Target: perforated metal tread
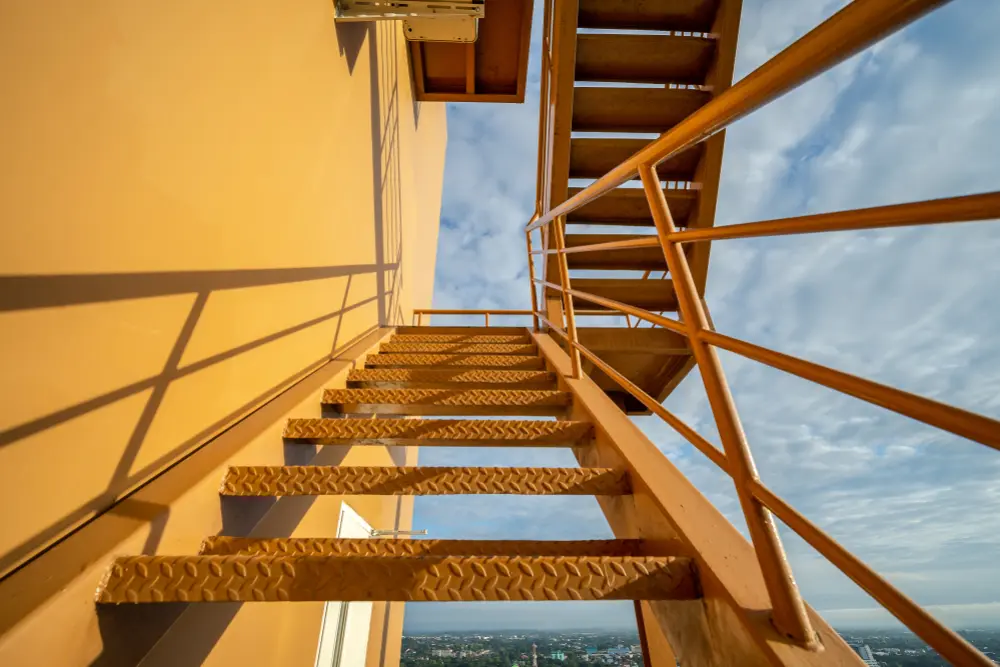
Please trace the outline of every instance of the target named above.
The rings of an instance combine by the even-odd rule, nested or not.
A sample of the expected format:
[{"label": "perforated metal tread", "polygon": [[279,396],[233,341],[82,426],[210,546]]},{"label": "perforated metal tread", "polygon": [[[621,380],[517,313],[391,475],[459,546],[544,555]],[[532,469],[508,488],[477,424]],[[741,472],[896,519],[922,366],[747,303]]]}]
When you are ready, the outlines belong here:
[{"label": "perforated metal tread", "polygon": [[321,444],[358,444],[411,446],[422,445],[457,446],[567,446],[579,443],[590,438],[593,432],[590,423],[572,421],[475,419],[471,420],[427,419],[289,419],[283,436],[292,441]]}]

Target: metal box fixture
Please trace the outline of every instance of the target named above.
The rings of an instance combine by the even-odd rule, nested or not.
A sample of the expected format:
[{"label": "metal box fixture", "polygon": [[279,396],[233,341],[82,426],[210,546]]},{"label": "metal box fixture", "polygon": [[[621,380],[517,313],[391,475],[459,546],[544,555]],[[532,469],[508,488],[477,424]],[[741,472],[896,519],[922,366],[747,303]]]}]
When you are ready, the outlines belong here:
[{"label": "metal box fixture", "polygon": [[485,0],[432,1],[426,0],[337,0],[335,4],[335,20],[339,22],[350,22],[384,20],[403,20],[405,37],[411,41],[474,43],[478,36],[478,20],[485,17]]}]

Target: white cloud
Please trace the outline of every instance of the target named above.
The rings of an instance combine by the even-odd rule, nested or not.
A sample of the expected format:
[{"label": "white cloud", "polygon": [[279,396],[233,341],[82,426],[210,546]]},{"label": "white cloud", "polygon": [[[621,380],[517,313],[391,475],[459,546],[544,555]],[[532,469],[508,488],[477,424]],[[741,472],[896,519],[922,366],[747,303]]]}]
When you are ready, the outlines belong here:
[{"label": "white cloud", "polygon": [[[951,4],[729,129],[717,223],[725,224],[995,190],[1000,179],[1000,83],[1000,45],[990,33],[1000,22],[1000,6],[990,0],[963,0]],[[996,417],[1000,416],[1000,224],[978,224],[722,242],[714,246],[707,298],[717,327],[728,334]],[[1000,549],[1000,454],[730,354],[721,355],[764,481],[920,603],[934,605],[944,621],[961,625],[996,621],[1000,587],[992,558]],[[537,99],[521,107],[464,107],[450,110],[449,161],[437,279],[436,307],[527,306],[522,228],[533,208]],[[844,2],[746,1],[736,73],[741,77],[822,20]],[[884,623],[865,596],[795,536],[785,535],[791,562],[808,600],[838,625]],[[489,511],[490,503],[468,505],[477,534],[587,536],[600,515],[568,503],[541,504],[522,498],[510,515]],[[644,430],[736,525],[743,526],[730,481],[668,429],[643,418]],[[709,439],[718,441],[696,372],[668,399],[667,406]],[[435,523],[458,537],[466,524],[444,510],[447,498],[426,506]],[[438,460],[476,464],[481,452]],[[526,458],[521,451],[517,460],[545,466],[549,458]]]}]

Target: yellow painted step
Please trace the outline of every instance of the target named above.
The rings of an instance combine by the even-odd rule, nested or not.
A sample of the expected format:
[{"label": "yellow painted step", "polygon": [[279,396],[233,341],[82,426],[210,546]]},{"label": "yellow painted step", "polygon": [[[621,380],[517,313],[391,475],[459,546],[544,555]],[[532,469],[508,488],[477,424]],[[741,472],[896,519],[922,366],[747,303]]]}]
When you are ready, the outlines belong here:
[{"label": "yellow painted step", "polygon": [[538,356],[516,355],[454,354],[411,354],[384,354],[368,355],[365,362],[367,368],[417,368],[421,367],[479,369],[540,370],[545,368],[544,360]]},{"label": "yellow painted step", "polygon": [[[657,313],[664,311],[677,311],[676,297],[671,280],[651,279],[590,279],[574,278],[572,282],[572,289],[606,298]],[[574,296],[574,307],[584,309],[603,309],[601,305]],[[554,294],[554,290],[547,288],[547,293]]]},{"label": "yellow painted step", "polygon": [[692,84],[703,85],[714,61],[716,42],[715,38],[656,34],[642,35],[628,34],[592,33],[578,35],[575,77],[576,81]]},{"label": "yellow painted step", "polygon": [[577,132],[615,132],[660,133],[665,132],[706,104],[711,98],[711,93],[699,90],[663,88],[591,87],[575,87],[572,117],[572,131]]},{"label": "yellow painted step", "polygon": [[528,446],[535,447],[574,446],[592,438],[592,426],[586,422],[538,420],[454,419],[322,419],[310,418],[306,419],[289,419],[283,434],[288,441],[310,444],[408,446]]},{"label": "yellow painted step", "polygon": [[555,389],[556,375],[547,371],[487,369],[415,369],[377,368],[375,369],[357,369],[350,371],[347,381],[348,388],[420,388],[443,389],[451,388],[470,389],[511,388],[532,389]]},{"label": "yellow painted step", "polygon": [[552,390],[482,389],[329,389],[324,392],[322,401],[324,408],[342,413],[365,414],[436,415],[460,416],[469,415],[563,416],[571,402],[571,393]]},{"label": "yellow painted step", "polygon": [[720,0],[580,0],[578,24],[580,28],[590,28],[710,32]]},{"label": "yellow painted step", "polygon": [[265,497],[339,495],[470,495],[493,494],[536,495],[594,495],[603,496],[626,495],[630,492],[627,473],[607,468],[420,467],[300,466],[234,466],[229,468],[220,490],[221,495]]},{"label": "yellow painted step", "polygon": [[[571,223],[614,225],[654,226],[648,203],[643,190],[639,188],[618,188],[568,214],[567,221]],[[664,193],[676,226],[685,226],[697,200],[699,191],[691,189],[665,189]],[[583,188],[569,188],[570,198]]]},{"label": "yellow painted step", "polygon": [[700,597],[693,564],[689,558],[644,556],[432,556],[376,558],[304,555],[250,556],[239,555],[149,556],[118,557],[112,564],[99,589],[97,601],[102,604],[180,602],[397,601],[451,602],[456,601],[648,600],[694,600]]},{"label": "yellow painted step", "polygon": [[492,354],[531,355],[537,352],[534,344],[473,343],[462,342],[431,343],[390,342],[381,344],[378,353],[391,354]]},{"label": "yellow painted step", "polygon": [[[571,139],[570,154],[570,178],[593,179],[599,178],[620,164],[650,143],[649,139],[576,137]],[[663,181],[695,181],[695,172],[704,150],[704,144],[702,143],[669,159],[658,166],[657,173]]]}]

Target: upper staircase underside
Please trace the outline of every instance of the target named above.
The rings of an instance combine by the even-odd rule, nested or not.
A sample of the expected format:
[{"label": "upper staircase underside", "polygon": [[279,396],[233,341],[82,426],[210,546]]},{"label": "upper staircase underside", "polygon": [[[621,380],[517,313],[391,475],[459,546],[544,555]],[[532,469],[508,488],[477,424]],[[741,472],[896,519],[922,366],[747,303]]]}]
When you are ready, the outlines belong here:
[{"label": "upper staircase underside", "polygon": [[[549,209],[568,199],[693,113],[731,85],[741,3],[728,0],[581,0],[557,6],[553,44],[555,106],[551,150],[552,169],[546,197]],[[656,312],[676,312],[677,302],[661,249],[647,248],[567,254],[572,288]],[[680,228],[713,226],[725,133],[721,133],[666,161],[657,169],[673,219]],[[603,349],[590,348],[647,393],[663,400],[692,366],[690,355],[668,332],[657,332],[662,340],[638,338],[630,327],[617,327],[600,334]],[[645,193],[635,180],[571,212],[566,219],[566,246],[570,248],[656,234]],[[710,245],[703,243],[690,247],[689,258],[699,292],[704,293]],[[548,282],[559,283],[557,258],[550,254],[543,268]],[[620,396],[629,412],[645,412],[644,407],[624,395]],[[601,306],[574,297],[575,308],[593,310]],[[598,383],[614,392],[617,387],[598,372]],[[546,299],[558,299],[558,292],[548,288]],[[655,342],[649,353],[641,345]]]}]

